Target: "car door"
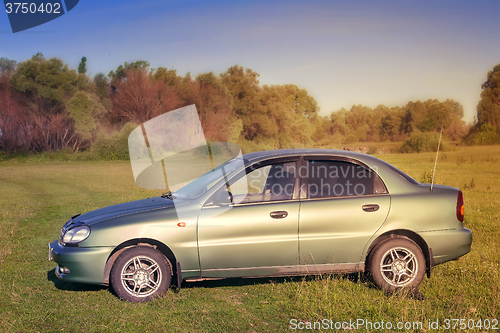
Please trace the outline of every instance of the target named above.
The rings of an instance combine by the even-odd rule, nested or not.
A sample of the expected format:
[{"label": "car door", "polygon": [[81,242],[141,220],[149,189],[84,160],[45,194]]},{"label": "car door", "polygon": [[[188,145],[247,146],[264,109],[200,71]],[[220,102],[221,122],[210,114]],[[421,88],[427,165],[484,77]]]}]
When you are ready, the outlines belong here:
[{"label": "car door", "polygon": [[[298,213],[299,209],[297,168],[296,159],[280,160],[252,166],[223,186],[208,199],[201,210],[198,222],[198,240],[200,264],[203,276],[241,276],[272,275],[279,271],[279,266],[290,265],[298,265]],[[226,203],[217,198],[226,196]],[[228,193],[231,200],[227,199]]]},{"label": "car door", "polygon": [[365,246],[374,233],[379,229],[384,222],[388,214],[390,206],[390,197],[382,181],[374,171],[355,161],[341,158],[334,159],[326,157],[310,157],[304,159],[301,169],[306,167],[306,174],[301,173],[302,178],[301,193],[299,231],[300,264],[320,264],[359,263]]}]

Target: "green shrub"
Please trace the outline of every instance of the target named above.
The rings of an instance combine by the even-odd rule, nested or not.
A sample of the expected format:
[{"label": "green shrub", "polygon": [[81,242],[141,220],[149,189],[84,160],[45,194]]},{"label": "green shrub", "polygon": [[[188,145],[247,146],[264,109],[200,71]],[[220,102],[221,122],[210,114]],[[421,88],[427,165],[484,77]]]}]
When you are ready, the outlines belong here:
[{"label": "green shrub", "polygon": [[349,134],[349,136],[348,134],[344,140],[344,143],[347,144],[355,143],[359,141],[358,137],[357,136],[353,134]]},{"label": "green shrub", "polygon": [[[405,153],[418,153],[423,152],[436,151],[438,147],[439,138],[439,134],[435,132],[427,132],[425,133],[412,133],[403,143],[400,149],[400,152]],[[449,150],[448,144],[441,138],[441,143],[440,150],[443,151]]]},{"label": "green shrub", "polygon": [[129,160],[128,137],[133,130],[138,126],[129,122],[119,131],[108,135],[102,132],[98,134],[94,143],[88,152],[82,153],[79,159],[82,160]]},{"label": "green shrub", "polygon": [[36,162],[59,161],[67,161],[72,160],[71,149],[60,149],[54,153],[53,151],[32,153],[24,152],[17,152],[10,155],[5,155],[0,149],[0,161],[6,161],[8,160],[22,162]]},{"label": "green shrub", "polygon": [[479,145],[489,145],[496,144],[500,143],[500,136],[499,132],[496,128],[496,127],[487,123],[483,123],[485,124],[482,124],[478,133],[474,136],[473,140],[474,144]]}]

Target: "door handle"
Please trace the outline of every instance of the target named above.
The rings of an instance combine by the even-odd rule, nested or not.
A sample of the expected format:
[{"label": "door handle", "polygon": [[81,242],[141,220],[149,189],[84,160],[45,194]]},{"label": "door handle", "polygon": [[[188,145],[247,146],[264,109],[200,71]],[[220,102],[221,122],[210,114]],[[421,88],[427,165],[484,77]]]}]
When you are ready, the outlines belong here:
[{"label": "door handle", "polygon": [[288,212],[286,211],[274,211],[270,213],[270,216],[275,219],[280,219],[284,218],[288,216]]},{"label": "door handle", "polygon": [[366,204],[368,205],[363,205],[362,208],[364,211],[369,212],[374,212],[378,210],[380,208],[379,205],[375,204]]}]

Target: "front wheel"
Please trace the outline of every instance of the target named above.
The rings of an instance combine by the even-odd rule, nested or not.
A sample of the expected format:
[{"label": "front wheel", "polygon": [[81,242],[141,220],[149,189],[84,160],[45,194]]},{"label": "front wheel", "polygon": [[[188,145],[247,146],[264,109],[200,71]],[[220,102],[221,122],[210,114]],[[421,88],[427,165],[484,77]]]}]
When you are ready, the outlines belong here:
[{"label": "front wheel", "polygon": [[392,292],[402,289],[416,289],[422,280],[425,272],[425,259],[419,246],[411,240],[406,238],[393,238],[382,243],[376,247],[369,261],[369,271],[375,284],[381,289]]},{"label": "front wheel", "polygon": [[171,282],[171,270],[168,260],[158,251],[153,248],[145,246],[137,246],[124,251],[116,260],[111,271],[111,282],[113,289],[118,297],[131,302],[145,302],[162,295],[168,290]]}]

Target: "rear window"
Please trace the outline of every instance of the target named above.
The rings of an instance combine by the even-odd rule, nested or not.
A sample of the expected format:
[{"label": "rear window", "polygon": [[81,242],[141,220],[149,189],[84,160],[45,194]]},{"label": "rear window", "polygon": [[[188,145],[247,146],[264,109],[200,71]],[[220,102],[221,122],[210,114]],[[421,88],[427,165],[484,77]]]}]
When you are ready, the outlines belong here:
[{"label": "rear window", "polygon": [[419,183],[414,179],[400,170],[396,168],[390,164],[386,162],[384,162],[384,163],[400,176],[405,179],[409,182],[413,184],[418,185]]},{"label": "rear window", "polygon": [[375,173],[359,165],[344,161],[320,160],[307,160],[308,179],[307,188],[308,198],[340,197],[349,196],[357,196],[386,193],[385,187],[378,177]]}]

